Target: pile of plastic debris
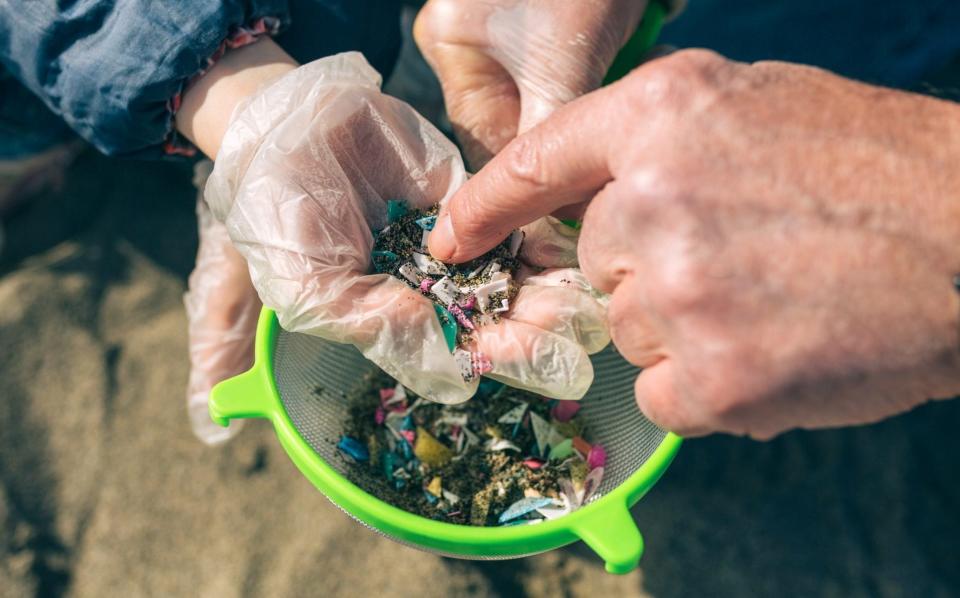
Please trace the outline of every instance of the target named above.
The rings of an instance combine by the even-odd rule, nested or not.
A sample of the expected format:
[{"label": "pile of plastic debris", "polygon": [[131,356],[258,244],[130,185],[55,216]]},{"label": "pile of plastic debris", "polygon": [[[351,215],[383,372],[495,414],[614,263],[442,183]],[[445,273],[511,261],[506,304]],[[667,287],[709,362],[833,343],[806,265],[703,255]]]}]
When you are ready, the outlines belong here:
[{"label": "pile of plastic debris", "polygon": [[551,400],[485,379],[475,400],[460,405],[441,405],[419,398],[382,372],[375,375],[365,393],[353,399],[345,432],[338,442],[339,453],[349,462],[348,476],[357,485],[382,500],[413,513],[433,519],[480,526],[532,524],[564,515],[586,504],[601,482],[607,455],[602,446],[586,441],[578,402]]},{"label": "pile of plastic debris", "polygon": [[388,225],[376,233],[372,255],[373,268],[376,272],[392,274],[432,300],[448,343],[465,380],[470,381],[490,371],[492,365],[482,354],[464,349],[471,333],[479,326],[497,322],[508,310],[518,290],[514,277],[519,266],[517,258],[523,239],[522,231],[515,231],[502,243],[481,257],[462,264],[446,264],[433,258],[427,248],[428,239],[436,221],[437,207],[426,210],[410,210],[403,202],[391,201],[388,205]]}]

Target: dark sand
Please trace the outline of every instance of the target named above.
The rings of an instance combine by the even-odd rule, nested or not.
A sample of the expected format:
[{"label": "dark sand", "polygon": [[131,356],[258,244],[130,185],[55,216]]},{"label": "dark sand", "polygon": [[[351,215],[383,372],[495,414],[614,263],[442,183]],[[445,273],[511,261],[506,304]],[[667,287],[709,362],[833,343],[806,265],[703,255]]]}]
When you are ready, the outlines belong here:
[{"label": "dark sand", "polygon": [[582,545],[519,561],[476,563],[445,559],[404,548],[363,529],[326,501],[286,458],[267,423],[255,422],[224,448],[208,449],[191,436],[183,406],[187,370],[185,320],[181,299],[196,243],[190,170],[179,165],[112,161],[87,152],[74,167],[62,192],[45,196],[7,223],[8,243],[0,264],[0,596],[442,596],[446,595],[563,596],[944,596],[960,594],[960,402],[940,402],[872,427],[812,433],[794,433],[765,444],[721,436],[687,443],[663,480],[634,511],[648,544],[641,570],[624,577],[606,576],[599,561]]}]

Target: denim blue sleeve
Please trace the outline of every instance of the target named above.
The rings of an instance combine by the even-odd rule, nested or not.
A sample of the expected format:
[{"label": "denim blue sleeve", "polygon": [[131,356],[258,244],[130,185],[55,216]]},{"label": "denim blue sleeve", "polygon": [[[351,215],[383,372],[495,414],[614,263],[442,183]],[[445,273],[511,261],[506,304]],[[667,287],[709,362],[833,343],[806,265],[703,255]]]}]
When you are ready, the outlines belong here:
[{"label": "denim blue sleeve", "polygon": [[661,41],[681,47],[708,47],[736,60],[751,61],[774,59],[805,63],[823,67],[843,75],[874,83],[898,87],[914,87],[926,77],[945,66],[960,53],[960,0],[782,0],[762,2],[733,2],[729,0],[691,0],[682,14],[664,29]]},{"label": "denim blue sleeve", "polygon": [[67,3],[50,0],[35,0],[28,2],[0,2],[0,63],[74,130],[106,154],[160,156],[172,130],[173,108],[170,104],[190,78],[198,74],[232,34],[268,17],[277,29],[289,22],[288,0],[79,0]]}]

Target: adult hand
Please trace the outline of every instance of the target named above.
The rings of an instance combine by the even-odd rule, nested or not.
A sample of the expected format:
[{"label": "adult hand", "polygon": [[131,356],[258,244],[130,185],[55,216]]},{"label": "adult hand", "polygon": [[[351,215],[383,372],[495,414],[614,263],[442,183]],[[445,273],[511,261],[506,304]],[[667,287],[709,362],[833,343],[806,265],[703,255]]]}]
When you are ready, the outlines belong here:
[{"label": "adult hand", "polygon": [[451,122],[471,165],[479,168],[520,132],[524,132],[560,106],[585,93],[597,88],[617,53],[637,27],[647,2],[643,0],[591,0],[587,2],[558,2],[551,0],[430,0],[419,13],[414,28],[414,36],[422,52],[439,77]]},{"label": "adult hand", "polygon": [[459,262],[484,251],[514,227],[556,210],[587,202],[579,248],[582,270],[597,288],[612,294],[608,318],[614,343],[632,363],[645,368],[636,381],[640,409],[656,423],[688,436],[723,431],[765,438],[795,427],[809,428],[873,422],[931,399],[960,393],[958,346],[960,302],[951,280],[960,267],[960,108],[953,103],[853,82],[814,68],[781,63],[740,64],[705,51],[683,51],[642,66],[621,82],[577,100],[510,144],[451,199],[430,240],[434,256]]}]

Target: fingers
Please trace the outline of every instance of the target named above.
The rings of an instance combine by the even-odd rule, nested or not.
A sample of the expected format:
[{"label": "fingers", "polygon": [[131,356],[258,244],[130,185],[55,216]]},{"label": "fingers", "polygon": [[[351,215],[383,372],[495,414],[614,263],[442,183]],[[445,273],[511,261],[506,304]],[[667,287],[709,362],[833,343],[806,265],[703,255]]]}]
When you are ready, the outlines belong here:
[{"label": "fingers", "polygon": [[[530,284],[528,280],[512,303],[509,320],[522,322],[561,336],[583,347],[588,354],[593,354],[603,349],[611,341],[606,322],[606,315],[604,306],[587,292],[570,287]],[[577,272],[572,270],[563,270],[558,272]]]},{"label": "fingers", "polygon": [[514,140],[478,173],[460,188],[443,207],[436,228],[430,238],[430,251],[436,258],[446,261],[462,262],[480,255],[494,246],[513,230],[566,206],[588,200],[611,179],[609,159],[610,141],[606,124],[611,120],[601,116],[610,102],[608,88],[583,97],[560,109],[539,125]]},{"label": "fingers", "polygon": [[524,241],[520,250],[520,257],[525,263],[542,268],[569,268],[578,266],[577,245],[580,231],[552,217],[548,216],[537,220],[523,227]]},{"label": "fingers", "polygon": [[195,268],[189,279],[189,289],[184,298],[188,319],[189,349],[191,368],[187,392],[188,412],[194,433],[203,442],[213,445],[226,441],[238,432],[242,423],[234,420],[227,429],[212,422],[208,409],[208,395],[213,386],[223,380],[244,372],[252,366],[255,330],[261,303],[250,281],[245,261],[233,247],[223,225],[215,222],[203,207],[198,210],[200,218],[200,244]]},{"label": "fingers", "polygon": [[437,75],[441,85],[448,116],[470,165],[478,170],[516,135],[521,110],[519,90],[511,74],[489,53],[484,24],[490,6],[486,4],[443,0],[432,0],[420,10],[414,24],[414,37],[426,60]]},{"label": "fingers", "polygon": [[475,334],[475,346],[490,359],[493,370],[486,375],[514,387],[538,393],[551,398],[570,400],[578,400],[586,393],[593,381],[593,368],[588,355],[578,343],[530,324],[505,318],[498,324],[479,327]]}]

